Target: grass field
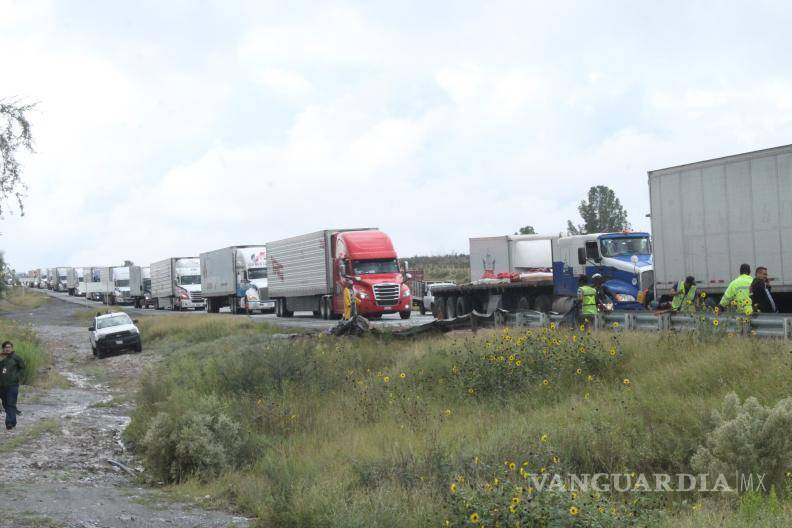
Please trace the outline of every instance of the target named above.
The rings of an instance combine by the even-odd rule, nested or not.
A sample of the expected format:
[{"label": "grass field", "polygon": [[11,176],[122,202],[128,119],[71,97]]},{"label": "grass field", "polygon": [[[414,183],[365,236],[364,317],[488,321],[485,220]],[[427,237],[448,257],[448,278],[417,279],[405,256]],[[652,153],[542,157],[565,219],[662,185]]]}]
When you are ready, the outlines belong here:
[{"label": "grass field", "polygon": [[447,281],[459,284],[469,282],[470,278],[469,256],[465,254],[451,254],[453,255],[431,256],[416,256],[405,259],[409,261],[411,269],[419,269],[424,271],[424,280],[431,281]]},{"label": "grass field", "polygon": [[43,293],[34,291],[30,289],[19,287],[14,287],[7,290],[4,296],[0,301],[0,312],[10,312],[27,309],[35,309],[51,301],[50,297]]},{"label": "grass field", "polygon": [[[181,327],[182,321],[167,317],[144,322],[143,339],[168,356],[144,376],[126,439],[143,459],[151,480],[170,482],[176,494],[205,496],[257,519],[257,526],[779,526],[792,524],[789,481],[792,415],[789,384],[790,352],[784,343],[731,338],[699,340],[681,335],[592,335],[579,331],[504,332],[407,342],[384,339],[337,339],[326,336],[291,340],[269,339],[269,332],[227,318]],[[713,452],[712,468],[766,472],[775,494],[674,493],[537,491],[532,484],[541,475],[599,473],[641,474],[702,472],[701,445]]]}]

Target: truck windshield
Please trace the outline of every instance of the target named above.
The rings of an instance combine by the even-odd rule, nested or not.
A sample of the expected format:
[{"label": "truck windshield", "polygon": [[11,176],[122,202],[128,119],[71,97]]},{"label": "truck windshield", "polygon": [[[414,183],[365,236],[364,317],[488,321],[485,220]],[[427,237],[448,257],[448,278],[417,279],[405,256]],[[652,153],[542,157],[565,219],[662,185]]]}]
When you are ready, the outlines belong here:
[{"label": "truck windshield", "polygon": [[129,285],[129,281],[128,279],[124,279],[122,280],[116,280],[115,282],[115,286],[118,287],[128,287]]},{"label": "truck windshield", "polygon": [[263,279],[267,279],[267,268],[252,268],[248,270],[248,280]]},{"label": "truck windshield", "polygon": [[180,277],[180,285],[201,285],[201,279],[200,275],[185,275]]},{"label": "truck windshield", "polygon": [[131,324],[133,323],[127,314],[119,314],[109,317],[101,318],[97,320],[97,329],[101,329],[115,326]]},{"label": "truck windshield", "polygon": [[623,237],[621,238],[605,238],[601,240],[602,254],[605,257],[627,256],[635,254],[647,255],[651,253],[651,247],[649,237]]},{"label": "truck windshield", "polygon": [[377,259],[375,260],[360,260],[352,261],[352,269],[354,275],[381,274],[392,273],[398,273],[399,271],[398,265],[396,259]]},{"label": "truck windshield", "polygon": [[144,282],[144,290],[146,291],[150,291],[151,285],[151,279],[144,279],[143,284]]}]

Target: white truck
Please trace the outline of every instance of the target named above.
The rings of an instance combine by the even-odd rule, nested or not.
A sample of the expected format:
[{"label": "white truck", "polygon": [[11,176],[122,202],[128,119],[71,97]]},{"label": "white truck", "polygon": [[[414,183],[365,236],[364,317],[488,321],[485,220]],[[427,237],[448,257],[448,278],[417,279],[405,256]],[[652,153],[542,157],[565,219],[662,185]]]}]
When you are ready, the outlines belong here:
[{"label": "white truck", "polygon": [[774,298],[781,312],[792,312],[792,145],[779,147],[677,166],[648,172],[655,269],[654,289],[657,300],[670,296],[671,288],[687,276],[694,275],[699,290],[706,292],[716,299],[722,295],[732,279],[738,275],[741,263],[749,264],[753,272],[757,266],[767,267]]},{"label": "white truck", "polygon": [[89,267],[84,269],[85,279],[86,297],[89,299],[103,302],[109,299],[114,290],[114,285],[112,277],[112,267]]},{"label": "white truck", "polygon": [[258,245],[232,246],[200,254],[200,264],[202,289],[206,302],[207,311],[217,313],[221,307],[229,306],[232,313],[237,313],[274,311],[275,303],[268,298],[268,286],[266,252],[265,244]]},{"label": "white truck", "polygon": [[69,271],[73,269],[68,267],[58,267],[54,269],[54,280],[52,290],[59,292],[68,292],[68,277]]},{"label": "white truck", "polygon": [[86,295],[85,280],[85,268],[79,267],[74,268],[75,272],[75,277],[76,279],[74,288],[73,293],[74,296],[84,297]]},{"label": "white truck", "polygon": [[133,300],[130,293],[130,267],[128,266],[112,267],[113,291],[111,295],[109,304],[131,304]]},{"label": "white truck", "polygon": [[46,271],[46,288],[50,290],[54,290],[57,283],[57,272],[56,268],[48,268]]},{"label": "white truck", "polygon": [[200,259],[196,257],[172,257],[151,264],[151,281],[153,302],[156,309],[186,310],[191,308],[197,310],[205,308],[205,301],[202,294],[200,266]]},{"label": "white truck", "polygon": [[136,308],[146,308],[153,304],[151,293],[151,274],[149,266],[130,266],[129,271],[129,282],[130,294],[133,303]]}]

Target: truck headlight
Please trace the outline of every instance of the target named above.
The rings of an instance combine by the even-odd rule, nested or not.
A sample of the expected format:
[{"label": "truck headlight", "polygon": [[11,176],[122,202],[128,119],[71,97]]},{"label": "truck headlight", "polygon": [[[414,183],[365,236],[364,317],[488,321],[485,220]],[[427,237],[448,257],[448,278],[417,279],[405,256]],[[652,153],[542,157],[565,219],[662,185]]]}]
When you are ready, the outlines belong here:
[{"label": "truck headlight", "polygon": [[411,293],[409,288],[405,288],[405,289],[402,295],[404,296],[402,297],[409,297]]},{"label": "truck headlight", "polygon": [[635,296],[627,294],[615,294],[614,297],[617,302],[635,302],[636,300]]},{"label": "truck headlight", "polygon": [[364,299],[368,299],[369,295],[366,292],[358,290],[357,292],[356,290],[356,295],[361,299],[366,300]]}]

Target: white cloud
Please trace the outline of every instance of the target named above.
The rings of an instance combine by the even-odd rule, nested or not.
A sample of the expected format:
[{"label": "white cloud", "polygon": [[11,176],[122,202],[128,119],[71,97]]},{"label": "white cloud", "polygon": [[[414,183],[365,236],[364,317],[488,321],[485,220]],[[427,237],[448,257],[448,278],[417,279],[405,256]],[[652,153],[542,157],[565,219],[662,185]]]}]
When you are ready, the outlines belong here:
[{"label": "white cloud", "polygon": [[255,76],[256,80],[263,85],[277,93],[288,96],[298,96],[311,91],[312,86],[305,78],[298,73],[293,71],[276,68],[266,68]]}]

